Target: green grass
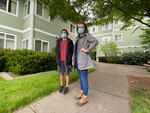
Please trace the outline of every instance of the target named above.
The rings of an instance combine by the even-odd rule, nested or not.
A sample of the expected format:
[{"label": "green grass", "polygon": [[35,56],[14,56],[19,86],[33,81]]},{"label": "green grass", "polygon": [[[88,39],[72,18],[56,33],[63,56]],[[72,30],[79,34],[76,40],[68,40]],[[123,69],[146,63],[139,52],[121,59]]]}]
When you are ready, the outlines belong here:
[{"label": "green grass", "polygon": [[4,80],[0,75],[0,81]]},{"label": "green grass", "polygon": [[[11,113],[18,108],[21,107],[25,106],[25,105],[30,103],[36,99],[40,98],[41,97],[49,94],[54,91],[58,90],[59,86],[59,79],[58,72],[54,71],[48,71],[50,72],[45,72],[34,74],[30,76],[25,76],[8,81],[4,80],[0,77],[0,113]],[[76,72],[74,69],[71,74],[71,82],[75,81],[78,77]],[[95,69],[92,69],[88,72],[92,72],[96,70]]]},{"label": "green grass", "polygon": [[131,88],[132,100],[131,101],[132,113],[150,113],[150,89],[135,88]]}]

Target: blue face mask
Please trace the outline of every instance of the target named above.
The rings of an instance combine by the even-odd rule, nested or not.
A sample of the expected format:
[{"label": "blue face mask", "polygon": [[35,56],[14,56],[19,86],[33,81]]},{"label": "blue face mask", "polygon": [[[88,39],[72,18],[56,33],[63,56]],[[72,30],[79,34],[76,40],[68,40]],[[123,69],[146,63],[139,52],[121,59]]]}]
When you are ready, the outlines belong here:
[{"label": "blue face mask", "polygon": [[77,32],[80,34],[84,33],[85,32],[85,28],[78,28]]},{"label": "blue face mask", "polygon": [[61,38],[67,38],[67,33],[61,33]]}]

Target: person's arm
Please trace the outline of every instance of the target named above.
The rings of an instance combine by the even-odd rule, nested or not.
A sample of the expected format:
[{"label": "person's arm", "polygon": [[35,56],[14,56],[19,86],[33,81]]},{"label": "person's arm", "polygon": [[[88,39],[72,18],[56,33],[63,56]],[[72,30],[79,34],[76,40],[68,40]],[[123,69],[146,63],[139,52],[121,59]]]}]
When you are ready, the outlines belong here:
[{"label": "person's arm", "polygon": [[87,39],[89,43],[90,43],[88,48],[84,49],[86,48],[81,48],[81,51],[88,53],[94,48],[98,45],[98,40],[90,34],[87,34]]}]

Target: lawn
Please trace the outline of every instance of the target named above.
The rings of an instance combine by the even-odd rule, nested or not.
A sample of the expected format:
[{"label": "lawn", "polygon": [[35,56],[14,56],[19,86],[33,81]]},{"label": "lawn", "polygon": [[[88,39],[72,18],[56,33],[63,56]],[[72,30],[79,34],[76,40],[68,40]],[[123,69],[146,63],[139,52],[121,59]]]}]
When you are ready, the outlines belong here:
[{"label": "lawn", "polygon": [[[31,75],[32,76],[25,76],[18,78],[12,79],[14,80],[9,81],[3,80],[0,76],[0,113],[11,113],[20,107],[22,107],[30,103],[35,100],[51,93],[52,92],[57,91],[59,87],[59,79],[58,72],[56,71],[51,71],[47,72],[43,72]],[[71,74],[71,82],[75,81],[78,77],[76,72],[74,69]],[[92,69],[88,72],[92,72],[96,70],[95,69]]]},{"label": "lawn", "polygon": [[133,76],[129,75],[128,78],[128,79],[130,86],[131,99],[131,103],[132,113],[150,113],[150,79],[149,77],[139,76]]},{"label": "lawn", "polygon": [[132,89],[131,87],[132,100],[131,101],[132,113],[150,113],[150,89],[139,88],[137,87],[135,88],[134,86]]}]

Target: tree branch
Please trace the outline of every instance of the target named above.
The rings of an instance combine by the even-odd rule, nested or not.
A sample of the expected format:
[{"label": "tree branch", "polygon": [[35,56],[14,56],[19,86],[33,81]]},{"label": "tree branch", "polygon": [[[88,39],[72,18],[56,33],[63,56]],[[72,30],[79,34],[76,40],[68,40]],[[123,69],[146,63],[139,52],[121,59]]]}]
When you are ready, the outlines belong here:
[{"label": "tree branch", "polygon": [[[109,0],[108,1],[107,3],[109,3],[113,6],[118,10],[125,14],[128,13],[119,7],[115,5]],[[135,17],[131,16],[131,18],[149,27],[150,27],[150,24],[147,23],[142,21],[142,20],[139,19]]]}]

